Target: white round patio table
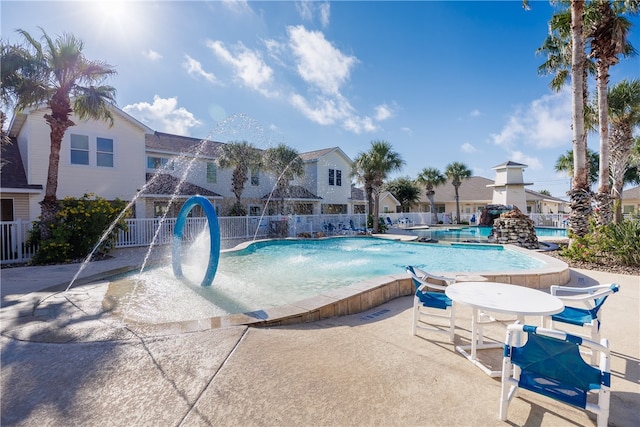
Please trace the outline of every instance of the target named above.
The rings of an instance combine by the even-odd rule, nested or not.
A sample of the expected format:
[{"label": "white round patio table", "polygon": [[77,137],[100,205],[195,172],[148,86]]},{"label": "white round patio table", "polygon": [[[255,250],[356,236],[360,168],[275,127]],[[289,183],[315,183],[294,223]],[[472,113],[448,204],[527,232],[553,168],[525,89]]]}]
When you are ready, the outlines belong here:
[{"label": "white round patio table", "polygon": [[[457,346],[456,349],[490,376],[499,376],[502,372],[489,369],[477,360],[477,349],[496,348],[503,347],[498,343],[485,343],[482,331],[482,327],[478,322],[478,310],[516,315],[520,321],[524,323],[524,316],[547,316],[561,312],[564,308],[564,303],[557,297],[539,290],[528,288],[523,286],[486,281],[484,282],[472,282],[456,283],[446,287],[445,293],[453,302],[469,305],[472,309],[471,346]],[[470,355],[466,350],[471,350]]]}]

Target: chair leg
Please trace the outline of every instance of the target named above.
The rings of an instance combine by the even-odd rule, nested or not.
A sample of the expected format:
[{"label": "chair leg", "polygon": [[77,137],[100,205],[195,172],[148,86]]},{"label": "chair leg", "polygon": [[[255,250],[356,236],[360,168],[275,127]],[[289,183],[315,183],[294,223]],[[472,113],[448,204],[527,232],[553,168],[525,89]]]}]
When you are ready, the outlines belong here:
[{"label": "chair leg", "polygon": [[454,342],[455,338],[455,304],[454,302],[451,306],[450,319],[449,318],[450,323],[449,330],[449,338],[452,343]]},{"label": "chair leg", "polygon": [[412,331],[412,335],[416,336],[417,330],[416,332],[417,327],[417,323],[419,320],[419,315],[420,317],[419,310],[419,304],[418,300],[414,296],[413,314]]}]

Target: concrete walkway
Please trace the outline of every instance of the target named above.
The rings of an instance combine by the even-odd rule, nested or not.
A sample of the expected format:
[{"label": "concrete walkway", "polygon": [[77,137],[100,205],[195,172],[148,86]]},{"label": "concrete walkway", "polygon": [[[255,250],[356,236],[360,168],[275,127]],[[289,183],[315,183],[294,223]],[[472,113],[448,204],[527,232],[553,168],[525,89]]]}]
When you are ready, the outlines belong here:
[{"label": "concrete walkway", "polygon": [[[111,260],[91,263],[79,278],[89,284],[74,287],[76,306],[52,290],[64,288],[76,273],[79,265],[1,269],[2,296],[1,325],[1,426],[48,426],[291,426],[312,425],[335,426],[385,425],[417,426],[506,425],[498,420],[500,384],[463,358],[442,335],[410,335],[412,297],[402,297],[363,313],[294,326],[267,328],[229,327],[189,332],[168,328],[162,333],[150,334],[108,321],[100,312],[87,309],[93,301],[91,278],[107,271],[139,267],[142,253],[126,249]],[[607,303],[602,335],[609,338],[612,351],[612,384],[610,426],[637,426],[640,420],[640,278],[573,269],[571,285],[617,282],[622,288]],[[508,424],[535,426],[595,426],[595,416],[524,391],[511,404]],[[456,344],[469,342],[470,309],[458,307]],[[490,337],[504,340],[504,325],[514,320],[504,316],[485,330]],[[34,310],[35,303],[45,297],[54,309]],[[486,354],[487,363],[498,363],[500,354]]]}]

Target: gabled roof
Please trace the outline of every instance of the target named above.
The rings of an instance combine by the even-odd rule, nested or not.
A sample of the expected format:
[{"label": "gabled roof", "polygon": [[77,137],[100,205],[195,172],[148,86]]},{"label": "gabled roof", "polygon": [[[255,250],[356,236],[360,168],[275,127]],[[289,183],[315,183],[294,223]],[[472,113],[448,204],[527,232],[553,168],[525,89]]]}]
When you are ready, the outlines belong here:
[{"label": "gabled roof", "polygon": [[351,162],[351,159],[338,147],[334,147],[330,148],[327,148],[298,154],[303,161],[308,162],[316,161],[320,158],[329,154],[333,152],[338,152],[342,156],[349,162]]},{"label": "gabled roof", "polygon": [[16,138],[11,138],[11,143],[2,145],[2,157],[4,164],[0,172],[0,187],[4,189],[40,190],[44,189],[42,185],[32,185],[28,183]]},{"label": "gabled roof", "polygon": [[180,183],[180,179],[168,174],[151,174],[149,173],[145,175],[147,183],[141,193],[143,195],[148,196],[152,195],[157,196],[165,196],[170,197],[177,193],[180,196],[188,196],[199,195],[209,197],[216,197],[221,198],[222,196],[212,191],[186,181]]},{"label": "gabled roof", "polygon": [[492,169],[506,168],[513,167],[523,167],[525,168],[529,166],[527,165],[511,161],[508,161],[501,164],[492,167]]},{"label": "gabled roof", "polygon": [[536,198],[549,201],[561,203],[568,203],[567,201],[550,195],[546,195],[532,190],[525,189],[525,193]]},{"label": "gabled roof", "polygon": [[633,199],[640,199],[640,186],[635,187],[625,190],[623,190],[622,195],[621,194],[622,199],[628,199],[626,200]]},{"label": "gabled roof", "polygon": [[[493,189],[486,187],[495,181],[479,176],[473,176],[463,181],[459,188],[459,197],[461,201],[469,202],[480,201],[485,202],[493,199]],[[455,190],[449,178],[445,183],[434,188],[435,193],[434,196],[436,202],[441,203],[455,200]],[[427,201],[424,185],[421,189],[421,200]]]},{"label": "gabled roof", "polygon": [[194,138],[159,132],[145,135],[145,145],[147,149],[155,150],[163,152],[178,154],[187,153],[193,155],[197,153],[204,156],[216,157],[223,143],[213,141]]},{"label": "gabled roof", "polygon": [[322,198],[312,193],[303,187],[295,185],[291,185],[284,189],[284,195],[281,194],[279,188],[276,188],[274,191],[267,194],[262,197],[263,200],[272,199],[280,199],[284,197],[286,199],[314,200],[321,200]]},{"label": "gabled roof", "polygon": [[[14,114],[9,127],[8,134],[12,137],[17,137],[25,123],[28,116],[30,114],[40,110],[44,111],[51,111],[45,105]],[[122,110],[114,104],[108,103],[108,108],[117,116],[144,131],[146,134],[153,133],[153,130],[144,124]],[[91,118],[86,120],[92,120]]]},{"label": "gabled roof", "polygon": [[356,201],[364,201],[366,200],[364,191],[362,188],[358,188],[353,185],[351,187],[351,200]]}]

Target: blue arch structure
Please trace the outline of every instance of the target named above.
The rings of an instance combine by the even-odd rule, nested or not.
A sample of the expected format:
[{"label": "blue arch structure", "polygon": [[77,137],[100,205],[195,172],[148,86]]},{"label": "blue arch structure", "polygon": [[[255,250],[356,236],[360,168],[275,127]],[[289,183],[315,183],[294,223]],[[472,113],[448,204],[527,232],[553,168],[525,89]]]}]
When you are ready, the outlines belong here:
[{"label": "blue arch structure", "polygon": [[220,232],[218,218],[215,209],[209,200],[202,196],[197,195],[189,198],[184,204],[179,212],[173,234],[172,261],[173,271],[176,278],[183,278],[181,258],[181,245],[184,228],[187,217],[192,208],[197,205],[201,206],[206,216],[208,223],[210,235],[210,250],[208,267],[200,286],[211,286],[217,270],[220,254]]}]

